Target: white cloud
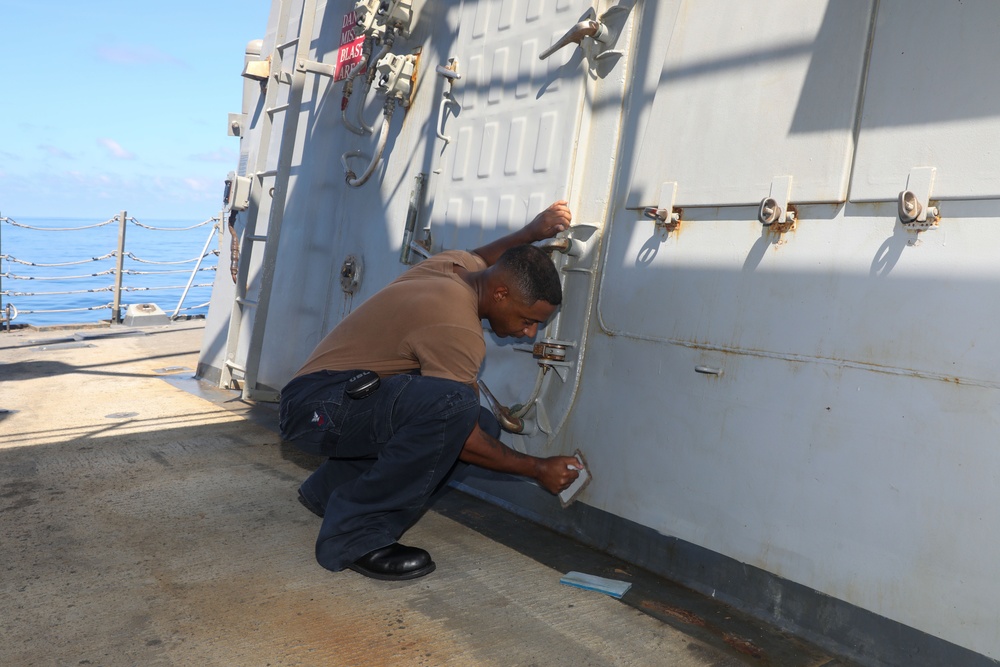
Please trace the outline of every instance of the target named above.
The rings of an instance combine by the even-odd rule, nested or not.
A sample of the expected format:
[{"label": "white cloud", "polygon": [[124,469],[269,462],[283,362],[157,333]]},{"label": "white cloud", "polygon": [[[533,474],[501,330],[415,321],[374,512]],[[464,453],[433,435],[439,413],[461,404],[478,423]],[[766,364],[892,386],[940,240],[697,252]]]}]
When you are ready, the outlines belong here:
[{"label": "white cloud", "polygon": [[119,186],[125,189],[131,189],[134,184],[119,177],[113,178],[105,173],[98,173],[86,172],[78,170],[70,170],[63,173],[65,177],[70,180],[73,184],[86,188],[100,189],[110,186]]},{"label": "white cloud", "polygon": [[199,161],[212,162],[220,162],[231,163],[236,161],[238,156],[234,149],[224,147],[210,152],[192,155],[191,159]]},{"label": "white cloud", "polygon": [[50,145],[41,145],[38,147],[52,157],[67,159],[73,159],[72,155],[60,148]]},{"label": "white cloud", "polygon": [[194,178],[184,178],[183,181],[186,186],[191,190],[199,194],[216,191],[221,189],[220,180],[216,179]]},{"label": "white cloud", "polygon": [[202,177],[195,175],[164,175],[160,172],[150,173],[129,169],[127,174],[80,169],[78,161],[62,163],[78,168],[30,173],[14,170],[0,162],[0,211],[15,218],[35,216],[96,217],[111,216],[124,209],[142,219],[202,217],[215,214],[221,206],[222,178]]},{"label": "white cloud", "polygon": [[107,138],[98,139],[98,143],[108,150],[112,157],[119,159],[130,160],[135,159],[135,155],[132,153],[126,150],[114,140]]}]

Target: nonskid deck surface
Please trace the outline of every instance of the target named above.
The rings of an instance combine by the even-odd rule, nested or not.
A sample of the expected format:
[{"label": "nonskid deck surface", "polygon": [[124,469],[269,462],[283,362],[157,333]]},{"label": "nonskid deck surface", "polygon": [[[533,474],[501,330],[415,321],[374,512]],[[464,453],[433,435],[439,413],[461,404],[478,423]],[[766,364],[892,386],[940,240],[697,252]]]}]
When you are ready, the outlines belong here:
[{"label": "nonskid deck surface", "polygon": [[[0,665],[675,665],[682,666],[762,664],[761,659],[699,639],[601,594],[559,585],[562,573],[439,513],[429,512],[403,539],[432,551],[438,571],[422,579],[398,583],[375,582],[352,572],[327,573],[312,558],[318,519],[296,503],[295,489],[315,462],[282,446],[273,430],[252,422],[234,393],[213,402],[178,386],[191,382],[204,329],[198,321],[138,330],[20,331],[0,335],[0,594]],[[797,664],[834,664],[819,658]]]}]

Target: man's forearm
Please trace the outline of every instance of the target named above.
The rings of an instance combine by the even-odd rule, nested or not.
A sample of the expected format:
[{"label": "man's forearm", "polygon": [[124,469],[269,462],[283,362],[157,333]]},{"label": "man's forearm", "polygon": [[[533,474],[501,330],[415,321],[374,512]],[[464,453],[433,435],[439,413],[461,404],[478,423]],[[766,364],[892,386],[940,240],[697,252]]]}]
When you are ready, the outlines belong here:
[{"label": "man's forearm", "polygon": [[536,239],[531,238],[525,229],[521,229],[514,232],[472,251],[483,259],[488,266],[492,266],[507,249],[532,242]]},{"label": "man's forearm", "polygon": [[541,212],[529,223],[521,229],[472,251],[483,258],[488,266],[492,266],[507,249],[520,245],[528,244],[555,236],[556,234],[569,228],[572,219],[572,215],[566,201],[557,201]]},{"label": "man's forearm", "polygon": [[537,477],[538,458],[515,451],[483,431],[477,424],[466,441],[459,458],[464,462],[482,467],[491,470],[531,477]]},{"label": "man's forearm", "polygon": [[508,447],[482,430],[477,423],[465,443],[459,458],[464,462],[495,471],[509,473],[529,477],[537,481],[541,487],[555,494],[567,488],[578,476],[579,462],[575,457],[563,456],[554,456],[540,458],[520,453]]}]

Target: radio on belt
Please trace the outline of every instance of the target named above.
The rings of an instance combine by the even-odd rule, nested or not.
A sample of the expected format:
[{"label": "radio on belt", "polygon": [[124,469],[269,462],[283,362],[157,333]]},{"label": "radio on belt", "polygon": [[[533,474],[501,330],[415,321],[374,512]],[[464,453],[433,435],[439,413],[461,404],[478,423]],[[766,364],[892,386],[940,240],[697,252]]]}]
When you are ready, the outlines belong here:
[{"label": "radio on belt", "polygon": [[380,386],[380,378],[378,374],[369,370],[361,370],[349,378],[346,384],[345,393],[352,399],[359,400],[365,398],[373,393]]}]

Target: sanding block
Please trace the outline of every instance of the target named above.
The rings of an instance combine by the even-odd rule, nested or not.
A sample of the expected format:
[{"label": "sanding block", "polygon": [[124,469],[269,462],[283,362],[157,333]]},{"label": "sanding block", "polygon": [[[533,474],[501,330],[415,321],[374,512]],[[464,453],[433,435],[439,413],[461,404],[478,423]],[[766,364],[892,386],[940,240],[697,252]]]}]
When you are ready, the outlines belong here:
[{"label": "sanding block", "polygon": [[576,467],[579,471],[579,475],[575,481],[568,487],[558,494],[559,500],[564,508],[571,504],[577,496],[589,483],[592,477],[587,466],[585,459],[580,451],[576,449],[574,456],[580,464]]}]

